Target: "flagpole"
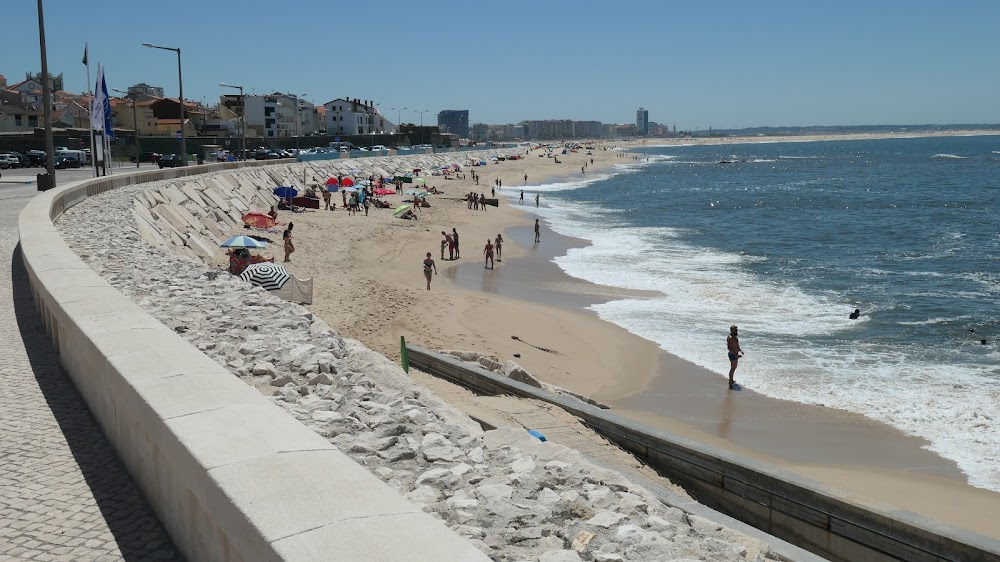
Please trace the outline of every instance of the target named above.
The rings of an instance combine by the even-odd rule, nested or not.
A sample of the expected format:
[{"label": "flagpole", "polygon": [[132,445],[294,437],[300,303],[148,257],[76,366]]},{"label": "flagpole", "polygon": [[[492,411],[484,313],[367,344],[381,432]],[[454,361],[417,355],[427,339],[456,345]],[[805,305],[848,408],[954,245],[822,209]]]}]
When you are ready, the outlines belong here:
[{"label": "flagpole", "polygon": [[89,101],[87,107],[87,120],[89,132],[90,150],[94,177],[98,177],[97,170],[97,162],[96,158],[94,130],[91,121],[94,98],[93,93],[90,89],[91,80],[89,59],[88,52],[88,45],[85,43],[84,63],[87,68],[87,80]]}]

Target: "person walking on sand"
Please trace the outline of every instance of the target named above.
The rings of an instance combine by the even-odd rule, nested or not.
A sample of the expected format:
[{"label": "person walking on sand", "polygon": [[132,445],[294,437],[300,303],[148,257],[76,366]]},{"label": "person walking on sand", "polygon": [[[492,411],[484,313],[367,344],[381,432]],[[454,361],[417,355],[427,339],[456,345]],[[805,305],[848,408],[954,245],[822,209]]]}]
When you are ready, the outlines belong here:
[{"label": "person walking on sand", "polygon": [[444,231],[441,232],[443,238],[441,244],[441,258],[443,262],[444,258],[445,249],[449,247],[450,243],[450,236]]},{"label": "person walking on sand", "polygon": [[494,265],[493,260],[494,262],[494,248],[490,240],[488,238],[483,252],[485,256],[485,261],[484,268],[493,269]]},{"label": "person walking on sand", "polygon": [[540,207],[539,206],[540,194],[536,194],[535,201],[536,199],[536,208]]},{"label": "person walking on sand", "polygon": [[432,277],[432,269],[433,271],[433,275],[437,275],[436,265],[434,261],[431,256],[431,252],[427,252],[425,260],[423,260],[423,270],[427,285],[425,289],[430,290],[430,285]]},{"label": "person walking on sand", "polygon": [[524,180],[525,184],[526,184],[528,180],[528,176],[526,172],[524,175]]},{"label": "person walking on sand", "polygon": [[540,226],[539,221],[537,218],[535,221],[534,227],[535,239],[535,243],[539,243],[540,241]]},{"label": "person walking on sand", "polygon": [[287,229],[283,233],[283,240],[285,256],[284,257],[284,262],[290,262],[290,256],[295,250],[294,244],[292,240],[292,235],[293,223],[290,222]]},{"label": "person walking on sand", "polygon": [[330,210],[331,200],[331,194],[329,190],[324,190],[322,195],[324,202],[324,210]]},{"label": "person walking on sand", "polygon": [[497,261],[502,261],[502,246],[503,240],[502,235],[498,233],[495,239],[494,245]]},{"label": "person walking on sand", "polygon": [[455,255],[455,259],[460,259],[459,236],[457,232],[457,229],[453,227],[452,237],[454,244]]},{"label": "person walking on sand", "polygon": [[481,192],[480,197],[480,203],[481,209],[484,213],[486,210],[486,204],[485,199],[486,201],[485,194]]},{"label": "person walking on sand", "polygon": [[730,333],[727,337],[727,343],[728,357],[731,365],[729,373],[729,388],[733,388],[735,384],[734,377],[735,370],[737,369],[739,358],[743,356],[744,354],[740,346],[738,338],[738,329],[736,325],[732,325],[730,328]]}]

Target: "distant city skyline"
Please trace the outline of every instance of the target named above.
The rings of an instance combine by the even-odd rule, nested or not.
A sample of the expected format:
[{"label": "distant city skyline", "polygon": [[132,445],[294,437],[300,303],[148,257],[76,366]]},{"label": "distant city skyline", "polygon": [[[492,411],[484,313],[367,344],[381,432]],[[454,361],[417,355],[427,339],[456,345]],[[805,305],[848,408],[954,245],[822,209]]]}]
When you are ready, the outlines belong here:
[{"label": "distant city skyline", "polygon": [[[780,1],[760,5],[734,1],[679,3],[629,0],[602,7],[511,0],[503,6],[432,0],[420,3],[386,0],[365,8],[384,25],[339,39],[345,27],[329,23],[340,13],[321,0],[301,0],[283,13],[251,0],[224,11],[206,9],[201,1],[177,0],[170,10],[157,9],[153,20],[133,2],[103,0],[100,10],[70,10],[63,4],[49,0],[45,4],[50,72],[64,74],[67,91],[86,91],[86,71],[80,60],[87,42],[91,61],[104,63],[110,87],[124,89],[139,82],[164,88],[166,96],[177,97],[176,59],[171,54],[142,48],[143,41],[182,48],[185,98],[214,105],[225,91],[218,82],[242,85],[249,94],[310,92],[304,98],[317,105],[345,95],[374,100],[390,120],[398,119],[391,107],[438,111],[456,107],[469,109],[469,123],[498,124],[550,119],[594,120],[606,123],[635,123],[637,107],[646,108],[650,121],[688,131],[768,126],[1000,123],[1000,75],[993,70],[1000,39],[991,27],[1000,19],[1000,3],[961,1],[946,4],[921,0],[902,4],[847,1],[829,5]],[[6,21],[19,23],[5,30],[6,57],[0,60],[0,72],[13,84],[40,70],[35,3],[4,3]],[[408,109],[399,116],[406,123],[419,122],[420,114]],[[634,14],[641,14],[648,29],[635,28]]]}]

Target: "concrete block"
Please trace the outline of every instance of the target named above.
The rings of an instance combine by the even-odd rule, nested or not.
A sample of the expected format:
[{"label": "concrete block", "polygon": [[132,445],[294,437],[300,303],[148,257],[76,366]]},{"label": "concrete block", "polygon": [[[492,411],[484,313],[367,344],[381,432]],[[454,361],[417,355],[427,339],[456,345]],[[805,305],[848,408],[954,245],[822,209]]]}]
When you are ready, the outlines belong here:
[{"label": "concrete block", "polygon": [[236,197],[230,197],[229,201],[232,207],[237,210],[241,213],[245,213],[249,211],[249,206],[243,201]]},{"label": "concrete block", "polygon": [[421,514],[419,508],[341,452],[332,447],[325,450],[293,451],[259,457],[225,465],[211,470],[209,474],[220,490],[227,494],[236,512],[253,522],[265,541],[270,542],[337,522],[396,514]]},{"label": "concrete block", "polygon": [[[141,373],[143,380],[137,381],[131,376],[129,381],[139,396],[155,411],[157,416],[165,420],[211,410],[217,409],[223,405],[259,405],[262,397],[259,392],[217,365],[214,372],[191,372],[180,366],[175,366],[183,370],[181,374],[153,379],[146,373]],[[135,367],[139,362],[131,362],[111,361],[117,367]],[[136,359],[136,355],[131,355],[129,359]],[[161,356],[161,360],[170,360]]]},{"label": "concrete block", "polygon": [[172,209],[172,205],[166,204],[161,204],[151,209],[151,214],[161,220],[166,222],[179,231],[182,232],[189,228],[192,226]]},{"label": "concrete block", "polygon": [[187,235],[186,246],[195,252],[200,257],[208,258],[210,259],[214,257],[216,252],[214,247],[206,241],[196,232],[188,232]]},{"label": "concrete block", "polygon": [[272,545],[276,555],[270,562],[290,560],[322,560],[332,562],[442,562],[489,562],[490,558],[476,549],[467,541],[445,527],[443,523],[424,514],[386,514],[363,519],[342,521],[276,541]]},{"label": "concrete block", "polygon": [[205,196],[220,210],[224,212],[228,211],[229,209],[228,197],[223,194],[216,187],[208,187],[201,193]]},{"label": "concrete block", "polygon": [[276,453],[300,450],[327,450],[334,447],[320,436],[310,431],[302,431],[303,426],[275,405],[269,403],[262,398],[259,405],[232,405],[213,410],[170,419],[167,423],[171,430],[205,469],[210,469]]}]

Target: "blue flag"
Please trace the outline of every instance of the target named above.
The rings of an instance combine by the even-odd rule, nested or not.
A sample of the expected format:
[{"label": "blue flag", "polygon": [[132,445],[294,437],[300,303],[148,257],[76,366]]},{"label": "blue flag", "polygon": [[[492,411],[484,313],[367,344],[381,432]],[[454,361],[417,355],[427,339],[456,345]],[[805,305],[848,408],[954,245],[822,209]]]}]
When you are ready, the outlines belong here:
[{"label": "blue flag", "polygon": [[108,139],[115,139],[112,127],[112,113],[109,94],[104,73],[102,68],[101,76],[100,93],[99,98],[103,104],[104,112],[104,132]]}]

